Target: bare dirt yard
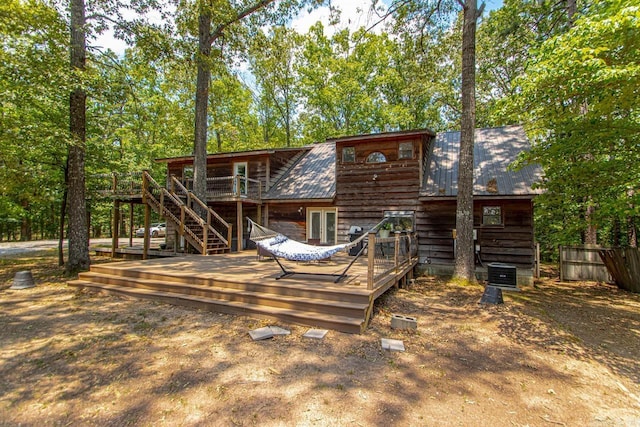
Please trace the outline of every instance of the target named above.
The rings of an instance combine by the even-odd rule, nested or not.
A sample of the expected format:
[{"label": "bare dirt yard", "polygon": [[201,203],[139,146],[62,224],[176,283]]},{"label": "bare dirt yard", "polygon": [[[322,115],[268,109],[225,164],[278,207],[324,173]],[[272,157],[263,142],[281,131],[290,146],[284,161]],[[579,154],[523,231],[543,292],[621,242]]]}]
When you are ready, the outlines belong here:
[{"label": "bare dirt yard", "polygon": [[[377,303],[371,325],[362,336],[331,332],[321,341],[301,337],[309,328],[86,292],[67,287],[52,253],[0,258],[0,425],[62,425],[309,426],[504,426],[639,426],[640,418],[640,296],[600,283],[559,283],[554,272],[519,293],[504,293],[505,305],[480,305],[481,286],[463,286],[427,276],[408,289],[393,290]],[[263,341],[251,341],[248,330],[272,324],[292,330],[290,335]],[[390,328],[391,313],[418,317],[417,332],[401,332]],[[31,270],[38,284],[34,289],[10,290],[15,271]],[[402,339],[406,352],[392,352],[381,349],[380,338]]]}]

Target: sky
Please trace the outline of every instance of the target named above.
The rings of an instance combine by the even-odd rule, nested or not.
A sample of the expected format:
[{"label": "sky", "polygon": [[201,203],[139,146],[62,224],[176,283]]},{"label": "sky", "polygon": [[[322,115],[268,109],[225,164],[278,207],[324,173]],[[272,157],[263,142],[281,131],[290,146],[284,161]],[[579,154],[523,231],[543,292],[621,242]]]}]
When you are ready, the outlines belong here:
[{"label": "sky", "polygon": [[[324,22],[325,30],[325,34],[331,36],[334,32],[348,27],[352,32],[363,26],[369,26],[376,22],[376,16],[370,13],[371,0],[333,0],[331,3],[341,9],[341,22],[336,26],[329,26],[330,13],[327,6],[315,9],[309,13],[305,10],[296,18],[291,22],[291,27],[295,29],[300,33],[306,33],[310,27],[318,21]],[[93,44],[104,49],[109,48],[121,57],[128,45],[123,41],[114,38],[112,32],[106,32],[98,37]],[[496,9],[502,6],[503,0],[485,0],[485,16],[492,10]],[[383,4],[389,4],[391,0],[383,0]]]}]

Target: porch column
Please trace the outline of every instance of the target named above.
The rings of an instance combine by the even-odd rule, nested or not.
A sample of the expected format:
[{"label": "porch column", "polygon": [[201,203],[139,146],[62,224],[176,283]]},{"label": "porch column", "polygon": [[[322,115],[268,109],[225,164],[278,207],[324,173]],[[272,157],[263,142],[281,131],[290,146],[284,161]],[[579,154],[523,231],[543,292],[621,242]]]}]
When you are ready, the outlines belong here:
[{"label": "porch column", "polygon": [[132,247],[133,245],[133,238],[134,228],[133,224],[134,216],[134,206],[133,202],[130,203],[129,216],[129,246]]},{"label": "porch column", "polygon": [[116,199],[114,202],[114,206],[112,216],[112,246],[111,257],[115,259],[116,252],[117,247],[118,249],[119,241],[119,226],[120,220],[119,222],[120,210],[120,201]]},{"label": "porch column", "polygon": [[148,204],[145,204],[144,227],[145,228],[144,237],[143,250],[142,259],[148,259],[148,253],[150,242],[150,208]]},{"label": "porch column", "polygon": [[243,207],[241,201],[237,201],[237,251],[240,252],[243,248],[243,244],[242,240],[243,236]]}]

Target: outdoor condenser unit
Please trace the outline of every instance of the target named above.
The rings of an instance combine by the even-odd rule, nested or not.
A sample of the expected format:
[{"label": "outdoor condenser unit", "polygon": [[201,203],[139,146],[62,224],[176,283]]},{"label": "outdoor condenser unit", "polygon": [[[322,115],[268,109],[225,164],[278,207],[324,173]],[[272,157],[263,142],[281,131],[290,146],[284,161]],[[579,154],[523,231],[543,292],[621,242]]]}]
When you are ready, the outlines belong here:
[{"label": "outdoor condenser unit", "polygon": [[517,280],[516,276],[517,270],[515,266],[499,263],[490,263],[488,266],[488,285],[505,288],[517,288]]}]

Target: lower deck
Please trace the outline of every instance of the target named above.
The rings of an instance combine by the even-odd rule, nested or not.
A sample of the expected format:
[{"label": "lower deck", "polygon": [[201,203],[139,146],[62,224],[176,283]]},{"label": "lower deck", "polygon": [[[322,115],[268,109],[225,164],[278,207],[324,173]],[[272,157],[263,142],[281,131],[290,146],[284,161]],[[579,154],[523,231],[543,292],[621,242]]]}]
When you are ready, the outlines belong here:
[{"label": "lower deck", "polygon": [[334,277],[327,276],[341,273],[354,258],[342,252],[326,260],[315,262],[301,262],[281,261],[288,271],[305,273],[279,278],[282,273],[280,266],[271,258],[259,257],[255,250],[209,256],[198,255],[140,260],[124,261],[93,265],[89,272],[80,274],[79,279],[68,283],[73,286],[141,298],[147,298],[214,311],[272,319],[359,334],[367,327],[375,299],[392,287],[401,285],[412,278],[417,259],[412,260],[380,276],[369,290],[368,283],[368,265],[366,256],[356,260],[340,283],[334,283]]}]

